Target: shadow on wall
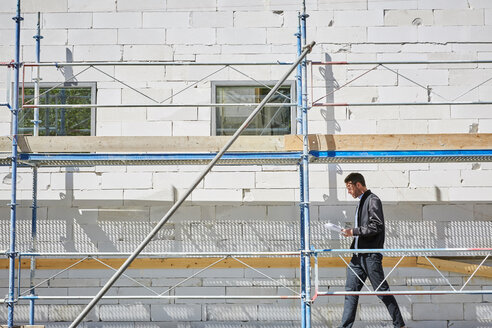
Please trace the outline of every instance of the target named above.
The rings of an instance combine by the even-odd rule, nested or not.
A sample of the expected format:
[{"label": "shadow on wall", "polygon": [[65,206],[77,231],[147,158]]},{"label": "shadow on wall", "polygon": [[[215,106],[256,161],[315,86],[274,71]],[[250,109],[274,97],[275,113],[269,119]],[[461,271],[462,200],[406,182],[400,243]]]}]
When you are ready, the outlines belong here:
[{"label": "shadow on wall", "polygon": [[[325,66],[319,66],[319,72],[324,79],[325,83],[325,94],[324,101],[327,103],[334,103],[334,94],[339,85],[334,76],[332,65],[327,65]],[[326,134],[335,134],[341,130],[339,125],[335,119],[334,106],[319,108],[320,112],[326,123]],[[329,190],[336,190],[337,186],[336,181],[336,175],[343,173],[339,165],[337,164],[328,164],[328,168]],[[334,203],[338,201],[336,193],[323,194],[323,200],[330,203]],[[327,62],[332,61],[331,56],[325,52],[325,61]],[[316,101],[318,99],[312,99],[312,101]],[[317,131],[319,134],[321,131]]]},{"label": "shadow on wall", "polygon": [[[65,79],[64,86],[76,86],[78,83],[76,77],[74,77],[73,67],[71,66],[62,66],[60,69]],[[73,55],[72,51],[68,48],[65,49],[66,55],[66,62],[68,63],[73,62]]]}]

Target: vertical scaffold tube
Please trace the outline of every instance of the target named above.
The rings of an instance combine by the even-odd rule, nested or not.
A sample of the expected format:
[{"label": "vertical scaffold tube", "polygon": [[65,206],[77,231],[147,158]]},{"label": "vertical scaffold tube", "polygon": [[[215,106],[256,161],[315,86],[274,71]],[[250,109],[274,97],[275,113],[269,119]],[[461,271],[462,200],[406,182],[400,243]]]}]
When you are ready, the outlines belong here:
[{"label": "vertical scaffold tube", "polygon": [[[300,169],[301,184],[300,182],[301,196],[300,200],[301,212],[301,259],[301,300],[302,304],[301,309],[301,313],[302,327],[311,328],[311,295],[310,260],[310,223],[309,200],[309,168],[308,164],[309,158],[308,140],[307,89],[307,60],[305,57],[301,63],[302,79],[302,107],[301,120],[303,139],[303,151]],[[307,42],[306,25],[307,14],[305,1],[303,1],[303,9],[301,17],[301,34],[302,44],[305,46]]]},{"label": "vertical scaffold tube", "polygon": [[11,167],[11,213],[10,236],[10,248],[8,253],[9,259],[9,288],[7,304],[8,310],[7,326],[10,328],[14,326],[15,282],[16,243],[16,194],[17,172],[17,143],[18,123],[19,101],[19,79],[20,57],[20,25],[22,20],[20,8],[20,0],[17,0],[17,14],[13,19],[16,24],[15,58],[14,69],[14,80],[13,105],[11,110],[12,114],[12,151],[11,158],[12,162]]},{"label": "vertical scaffold tube", "polygon": [[[302,65],[301,62],[298,66],[297,71],[297,111],[296,121],[297,133],[299,135],[303,134],[302,115],[302,110],[303,106],[302,101],[303,97],[302,84]],[[302,164],[302,160],[299,164],[299,179],[300,201],[299,205],[300,207],[300,249],[305,250],[304,227],[304,188],[303,190],[304,182],[303,162]],[[300,263],[300,270],[301,278],[300,276],[301,302],[301,327],[305,327],[306,317],[306,291],[304,275],[305,269],[304,271],[305,263],[301,252]],[[297,50],[298,54],[302,48],[301,31],[301,12],[298,16]]]},{"label": "vertical scaffold tube", "polygon": [[217,162],[236,140],[239,136],[253,120],[265,105],[281,86],[299,64],[311,50],[315,43],[313,42],[305,47],[300,57],[291,65],[287,71],[258,105],[238,129],[231,138],[222,148],[192,183],[190,187],[183,193],[177,201],[139,245],[123,264],[105,284],[98,293],[76,318],[69,327],[73,328],[78,326],[89,312],[104,295],[114,283],[124,272],[145,247],[159,231],[162,227],[172,216]]},{"label": "vertical scaffold tube", "polygon": [[[37,246],[37,178],[38,168],[35,166],[33,169],[32,195],[32,214],[31,237],[31,252],[36,252]],[[34,278],[36,263],[36,257],[32,255],[30,263],[30,296],[34,297],[30,300],[29,323],[30,325],[34,325],[35,317],[35,302],[34,298],[35,294],[34,282]]]},{"label": "vertical scaffold tube", "polygon": [[[37,248],[37,183],[38,169],[36,165],[33,168],[32,195],[32,213],[31,236],[31,252],[35,252]],[[36,257],[32,255],[30,263],[30,294],[33,298],[30,299],[29,324],[34,326],[35,322],[35,298],[34,278],[36,263]],[[37,23],[37,34],[33,37],[36,41],[36,62],[40,63],[40,40],[43,38],[40,33],[40,12],[38,12]],[[34,89],[34,104],[39,105],[40,73],[40,67],[36,66],[36,75]],[[33,136],[39,136],[39,108],[34,108],[33,129]]]},{"label": "vertical scaffold tube", "polygon": [[[36,76],[34,79],[34,105],[39,105],[40,83],[40,66],[36,66]],[[43,37],[40,33],[40,12],[38,12],[37,23],[37,34],[33,37],[36,41],[36,63],[40,63],[40,41]],[[39,133],[39,108],[35,106],[34,110],[33,127],[33,135],[38,137]]]},{"label": "vertical scaffold tube", "polygon": [[[302,68],[300,63],[297,67],[296,80],[297,83],[296,88],[297,100],[296,123],[296,134],[302,134],[302,124],[301,120],[302,110]],[[296,34],[295,34],[297,42],[297,57],[299,57],[302,51],[301,30],[301,25],[300,18],[301,20],[301,15],[299,12],[298,17],[298,30]]]}]

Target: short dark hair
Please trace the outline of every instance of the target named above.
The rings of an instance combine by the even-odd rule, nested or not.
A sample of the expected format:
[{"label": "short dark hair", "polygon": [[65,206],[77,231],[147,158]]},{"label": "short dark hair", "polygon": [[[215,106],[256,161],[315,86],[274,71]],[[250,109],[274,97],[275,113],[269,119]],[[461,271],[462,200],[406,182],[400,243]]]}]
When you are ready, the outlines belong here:
[{"label": "short dark hair", "polygon": [[358,173],[351,173],[345,178],[344,182],[347,183],[351,183],[355,185],[357,182],[361,183],[361,185],[365,187],[366,185],[365,180],[362,174]]}]

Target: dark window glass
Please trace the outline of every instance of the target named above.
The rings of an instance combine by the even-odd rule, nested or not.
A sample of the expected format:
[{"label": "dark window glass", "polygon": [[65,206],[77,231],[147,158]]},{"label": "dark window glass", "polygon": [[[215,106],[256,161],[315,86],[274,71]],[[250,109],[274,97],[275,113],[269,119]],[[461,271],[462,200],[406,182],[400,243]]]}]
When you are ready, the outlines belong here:
[{"label": "dark window glass", "polygon": [[[39,109],[39,136],[91,136],[91,107],[85,108],[43,108]],[[92,94],[92,88],[88,87],[60,87],[50,90],[47,88],[40,88],[40,95],[39,104],[91,104]],[[22,109],[19,114],[19,134],[33,135],[34,109],[29,108],[27,109]],[[25,98],[24,102],[27,104],[33,104],[34,92],[34,88],[25,88]]]},{"label": "dark window glass", "polygon": [[[243,133],[245,135],[283,135],[291,133],[291,106],[285,105],[271,107],[264,107]],[[270,88],[266,87],[252,86],[216,86],[216,99],[217,103],[260,103],[269,92]],[[254,109],[254,107],[217,107],[215,112],[216,118],[216,135],[232,135],[241,125]],[[291,103],[291,86],[282,86],[269,101],[269,103]]]}]

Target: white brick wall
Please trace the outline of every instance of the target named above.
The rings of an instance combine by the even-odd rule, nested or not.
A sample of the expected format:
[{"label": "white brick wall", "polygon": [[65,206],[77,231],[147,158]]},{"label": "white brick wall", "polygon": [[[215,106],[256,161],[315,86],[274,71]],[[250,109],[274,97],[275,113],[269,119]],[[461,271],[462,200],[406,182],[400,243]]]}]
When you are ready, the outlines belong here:
[{"label": "white brick wall", "polygon": [[166,7],[166,0],[144,0],[136,2],[129,0],[118,0],[117,3],[117,11],[137,11],[144,10],[148,11],[157,10],[164,10]]},{"label": "white brick wall", "polygon": [[438,25],[484,25],[484,11],[480,9],[473,10],[465,9],[458,9],[454,10],[435,10],[434,13],[435,24]]},{"label": "white brick wall", "polygon": [[255,176],[256,186],[258,188],[276,189],[277,188],[294,188],[298,187],[299,183],[299,172],[257,172]]},{"label": "white brick wall", "polygon": [[142,27],[142,14],[137,12],[133,13],[93,13],[93,28],[137,28]]},{"label": "white brick wall", "polygon": [[178,121],[174,120],[172,124],[173,124],[173,136],[211,136],[210,121]]},{"label": "white brick wall", "polygon": [[147,189],[152,187],[152,174],[147,172],[145,173],[103,173],[101,177],[101,185],[102,189],[121,189],[125,188],[140,189]]},{"label": "white brick wall", "polygon": [[[159,61],[169,61],[173,59],[173,52],[172,48],[166,45],[160,44],[162,45],[127,45],[123,47],[123,60],[128,61],[154,60]],[[156,70],[158,73],[159,69]]]},{"label": "white brick wall", "polygon": [[208,28],[213,27],[217,28],[221,27],[225,28],[226,27],[233,27],[233,17],[234,13],[229,11],[220,11],[218,12],[191,12],[191,23],[192,27],[199,28]]},{"label": "white brick wall", "polygon": [[384,13],[384,25],[389,26],[400,26],[423,25],[432,25],[434,22],[434,18],[432,10],[386,10]]},{"label": "white brick wall", "polygon": [[173,11],[195,11],[206,10],[208,11],[217,9],[215,5],[216,1],[214,0],[167,0],[166,4],[168,10]]},{"label": "white brick wall", "polygon": [[412,315],[420,318],[423,320],[463,320],[464,313],[463,312],[463,308],[461,304],[453,303],[448,303],[444,304],[413,304],[413,311]]},{"label": "white brick wall", "polygon": [[282,16],[271,12],[244,12],[240,11],[234,13],[234,27],[241,28],[246,28],[269,27],[281,27],[283,22]]},{"label": "white brick wall", "polygon": [[[45,2],[41,3],[35,0],[26,0],[21,2],[21,12],[36,12],[40,11],[45,12],[67,12],[67,0],[48,0]],[[8,12],[14,12],[16,8],[14,1],[10,1],[12,7],[8,8]]]},{"label": "white brick wall", "polygon": [[356,0],[352,1],[342,0],[318,0],[318,8],[321,10],[333,9],[354,10],[362,10],[367,9],[367,1],[363,0]]},{"label": "white brick wall", "polygon": [[117,29],[82,29],[74,30],[68,30],[68,40],[69,44],[82,45],[90,45],[99,44],[99,45],[116,44],[117,42]]},{"label": "white brick wall", "polygon": [[204,180],[205,184],[205,188],[253,188],[255,181],[255,174],[252,172],[242,172],[238,173],[228,172],[211,172],[206,176]]},{"label": "white brick wall", "polygon": [[217,44],[263,44],[266,42],[266,28],[216,28],[217,38]]},{"label": "white brick wall", "polygon": [[[138,82],[158,81],[162,79],[164,75],[164,68],[159,66],[153,67],[142,67],[140,66],[136,68],[134,67],[117,66],[115,69],[115,78],[120,79],[130,82]],[[136,88],[136,84],[132,83],[132,87]]]},{"label": "white brick wall", "polygon": [[377,43],[386,43],[390,42],[397,43],[413,42],[417,42],[418,36],[418,32],[417,27],[411,26],[403,26],[399,27],[368,27],[367,32],[367,41]]},{"label": "white brick wall", "polygon": [[383,12],[379,10],[359,11],[361,10],[334,10],[334,26],[378,26],[383,25]]},{"label": "white brick wall", "polygon": [[419,4],[418,4],[420,9],[467,9],[468,7],[467,3],[464,2],[460,0],[428,0],[430,1],[424,0],[419,0]]},{"label": "white brick wall", "polygon": [[466,133],[473,132],[473,128],[472,125],[478,123],[477,120],[429,120],[429,133]]},{"label": "white brick wall", "polygon": [[418,41],[421,42],[483,42],[487,40],[487,36],[490,32],[490,27],[474,26],[448,26],[444,27],[440,26],[436,26],[428,27],[424,26],[419,28],[418,35]]},{"label": "white brick wall", "polygon": [[93,27],[93,19],[91,13],[46,13],[42,15],[43,23],[44,28],[59,28],[82,29],[87,29]]},{"label": "white brick wall", "polygon": [[[122,54],[122,48],[117,45],[100,45],[96,47],[89,45],[82,45],[78,46],[74,46],[73,57],[74,61],[86,61],[90,60],[101,61],[106,60],[117,61],[121,60]],[[60,53],[59,49],[57,53]],[[43,55],[45,56],[44,50]],[[47,58],[52,58],[51,56]]]},{"label": "white brick wall", "polygon": [[[84,1],[72,0],[68,0],[67,4],[67,8],[68,12],[103,12],[107,11],[111,12],[116,10],[116,3],[112,0],[90,0]],[[126,0],[118,1],[118,5],[120,5]],[[44,7],[42,11],[46,10]]]},{"label": "white brick wall", "polygon": [[451,187],[460,185],[460,172],[456,170],[450,170],[442,172],[444,173],[438,175],[433,172],[429,171],[424,171],[410,172],[410,187],[430,187],[434,186],[439,187]]},{"label": "white brick wall", "polygon": [[[140,0],[87,0],[23,0],[22,60],[33,61],[36,12],[42,11],[42,61],[66,61],[66,49],[73,53],[73,61],[146,61],[150,60],[233,61],[292,61],[295,50],[299,0]],[[346,192],[342,179],[351,171],[363,171],[370,188],[383,199],[387,219],[396,235],[388,237],[387,244],[446,247],[490,243],[490,220],[491,166],[487,163],[452,163],[444,164],[350,164],[311,166],[310,187],[313,246],[342,247],[340,240],[327,236],[319,225],[327,219],[351,222],[356,203]],[[308,39],[318,42],[310,60],[392,61],[491,59],[492,4],[486,0],[308,0]],[[70,170],[48,170],[39,176],[40,250],[64,251],[133,250],[137,239],[159,220],[204,166],[141,166]],[[206,177],[149,248],[156,251],[251,250],[298,250],[299,185],[297,167],[261,166],[219,167]],[[431,101],[451,100],[465,93],[458,101],[492,100],[490,82],[474,88],[490,77],[490,64],[444,65],[387,65],[400,75],[380,67],[335,92],[336,88],[356,78],[374,66],[314,67],[313,92],[309,98],[338,102],[428,101],[427,87],[432,88]],[[263,327],[296,325],[299,318],[298,302],[261,302],[258,306],[244,301],[201,303],[189,300],[185,306],[171,302],[108,302],[91,315],[91,327],[101,323],[117,327],[142,328],[185,325],[201,327],[210,326],[244,327],[242,320],[254,321]],[[315,108],[310,111],[309,133],[445,133],[492,132],[491,106],[383,107]],[[96,135],[210,135],[210,109],[182,108],[97,109]],[[448,325],[472,327],[490,323],[490,307],[476,295],[456,300],[448,296],[402,299],[404,313],[410,327],[444,327]],[[102,67],[105,71],[160,102],[214,71],[219,67],[179,66],[123,67]],[[215,292],[255,294],[263,276],[241,269],[205,272],[176,292],[205,295]],[[153,102],[92,69],[76,79],[81,82],[97,82],[97,103],[149,103]],[[176,103],[211,102],[210,81],[244,81],[248,78],[228,68],[172,99]],[[70,277],[84,279],[90,288],[74,289],[66,282],[54,282],[39,292],[58,294],[94,294],[108,276],[97,270],[76,270]],[[5,0],[0,7],[0,60],[9,61],[13,57],[15,0]],[[31,173],[23,173],[19,182],[19,247],[28,248],[31,193]],[[40,320],[50,320],[53,327],[64,327],[80,310],[80,305],[52,304],[39,306]],[[395,291],[419,282],[431,289],[443,282],[424,269],[405,268],[397,272]],[[342,299],[321,299],[313,309],[313,321],[320,325],[336,325],[341,316]],[[191,270],[138,270],[147,285],[172,286],[195,271]],[[364,299],[359,316],[365,326],[373,325],[375,317],[390,325],[386,312],[376,298]],[[275,81],[286,69],[281,67],[239,67],[258,81]],[[8,236],[10,185],[0,185],[2,236]],[[43,82],[61,82],[66,78],[62,69],[47,68],[43,70]],[[326,271],[335,286],[343,287],[345,270]],[[139,294],[138,289],[121,283],[112,293],[123,295]],[[6,110],[1,114],[1,131],[10,135],[10,114]],[[295,270],[276,269],[269,272],[297,281]],[[21,304],[15,308],[21,320],[27,320],[27,307]],[[0,74],[0,92],[5,95],[5,74]],[[283,294],[283,290],[270,287],[265,294]],[[421,227],[434,236],[412,234]],[[472,284],[486,289],[487,281],[474,280]],[[462,229],[474,232],[469,238],[461,238]],[[32,70],[26,69],[26,82],[31,80]],[[463,277],[445,272],[463,284]],[[52,274],[39,269],[39,277]],[[131,226],[139,232],[131,235]],[[234,277],[243,282],[233,284]],[[0,238],[2,245],[9,240]]]},{"label": "white brick wall", "polygon": [[166,30],[167,42],[169,44],[214,44],[216,40],[216,33],[215,29],[209,28],[196,28],[192,29],[174,28],[170,28]]},{"label": "white brick wall", "polygon": [[325,43],[362,43],[368,41],[367,31],[365,27],[337,27],[321,27],[317,28],[315,33],[314,38],[320,42]]},{"label": "white brick wall", "polygon": [[138,44],[161,44],[165,43],[165,31],[161,29],[128,29],[118,29],[118,44],[131,44],[133,45]]},{"label": "white brick wall", "polygon": [[418,0],[368,0],[368,9],[380,9],[378,10],[387,9],[418,9]]},{"label": "white brick wall", "polygon": [[190,13],[186,12],[143,12],[143,28],[186,28],[190,26]]}]

